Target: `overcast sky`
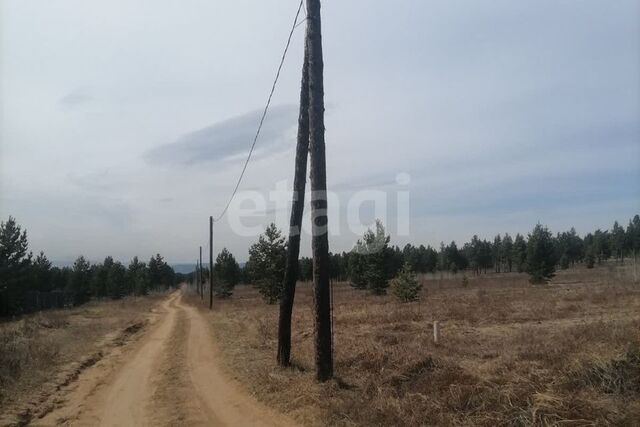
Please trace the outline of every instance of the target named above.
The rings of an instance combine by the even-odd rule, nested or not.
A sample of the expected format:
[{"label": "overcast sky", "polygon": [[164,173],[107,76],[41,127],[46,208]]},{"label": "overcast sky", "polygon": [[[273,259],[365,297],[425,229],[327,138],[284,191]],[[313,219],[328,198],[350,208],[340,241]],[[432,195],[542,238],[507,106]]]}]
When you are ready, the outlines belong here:
[{"label": "overcast sky", "polygon": [[[575,226],[580,233],[610,226],[616,218],[625,224],[640,208],[640,13],[638,0],[486,0],[323,1],[328,183],[340,199],[340,208],[329,212],[341,231],[329,240],[332,251],[349,250],[357,237],[343,225],[349,222],[344,208],[354,192],[369,189],[410,193],[410,235],[392,236],[393,244],[467,241],[474,233],[488,238],[499,232],[527,233],[538,220],[556,232]],[[160,252],[172,262],[193,262],[199,245],[207,244],[208,216],[221,212],[239,174],[265,102],[298,4],[297,0],[148,0],[0,0],[1,21],[0,213],[3,220],[12,214],[28,231],[32,250],[44,250],[52,260],[67,261],[83,254],[96,261],[110,254],[122,260]],[[292,183],[304,24],[296,32],[265,128],[241,188],[269,196],[279,182]],[[216,248],[227,246],[243,261],[254,237],[236,237],[225,219],[216,227]],[[277,213],[286,223],[287,209],[271,200],[246,223],[267,225]],[[410,183],[395,180],[399,172],[410,175]],[[364,208],[364,221],[374,219]],[[307,237],[302,252],[309,254]]]}]

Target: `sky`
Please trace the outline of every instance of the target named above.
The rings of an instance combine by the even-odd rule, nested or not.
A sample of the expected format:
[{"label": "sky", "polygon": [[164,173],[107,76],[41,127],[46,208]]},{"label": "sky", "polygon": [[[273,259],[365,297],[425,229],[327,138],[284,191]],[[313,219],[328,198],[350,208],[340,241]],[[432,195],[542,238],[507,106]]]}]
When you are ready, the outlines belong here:
[{"label": "sky", "polygon": [[[349,250],[365,227],[382,215],[395,245],[467,241],[475,234],[489,239],[498,233],[527,233],[539,221],[556,233],[574,226],[581,234],[628,220],[640,211],[640,10],[638,0],[485,0],[399,0],[391,2],[364,0],[325,0],[322,8],[325,75],[327,174],[331,251]],[[0,0],[0,219],[12,216],[27,230],[31,249],[63,263],[83,254],[95,262],[110,254],[124,262],[137,254],[145,259],[158,252],[174,263],[195,261],[199,245],[208,245],[208,217],[222,211],[236,183],[259,122],[298,4],[298,0],[185,0],[180,2],[156,0]],[[233,206],[215,228],[215,249],[228,248],[243,262],[257,232],[273,221],[286,231],[295,151],[304,27],[297,27],[263,130]],[[303,235],[302,255],[311,254],[308,234]],[[367,199],[386,196],[386,210]]]}]

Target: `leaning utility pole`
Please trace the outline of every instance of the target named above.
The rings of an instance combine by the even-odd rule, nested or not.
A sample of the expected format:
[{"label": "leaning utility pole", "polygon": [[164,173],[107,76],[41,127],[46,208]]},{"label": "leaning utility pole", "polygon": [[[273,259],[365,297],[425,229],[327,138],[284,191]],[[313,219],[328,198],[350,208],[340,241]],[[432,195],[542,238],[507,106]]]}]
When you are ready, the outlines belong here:
[{"label": "leaning utility pole", "polygon": [[290,220],[286,269],[284,279],[283,293],[280,302],[277,362],[284,367],[289,366],[291,349],[291,323],[298,270],[302,217],[303,217],[309,142],[309,85],[308,62],[308,50],[305,43],[304,61],[302,75],[299,116],[293,190],[293,196]]},{"label": "leaning utility pole", "polygon": [[313,277],[315,312],[315,352],[316,376],[319,381],[326,381],[333,376],[331,308],[329,273],[328,221],[327,210],[324,106],[323,61],[321,27],[320,0],[306,0],[307,10],[307,47],[309,58],[309,88],[310,167],[313,269]]},{"label": "leaning utility pole", "polygon": [[214,217],[210,216],[209,221],[209,307],[211,311],[213,304],[213,218]]}]

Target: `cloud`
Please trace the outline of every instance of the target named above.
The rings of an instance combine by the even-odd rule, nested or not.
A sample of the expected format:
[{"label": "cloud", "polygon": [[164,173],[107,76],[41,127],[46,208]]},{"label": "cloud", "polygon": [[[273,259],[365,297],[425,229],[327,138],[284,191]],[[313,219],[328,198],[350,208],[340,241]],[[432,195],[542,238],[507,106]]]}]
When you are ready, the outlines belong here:
[{"label": "cloud", "polygon": [[115,190],[122,187],[126,182],[120,177],[114,177],[107,168],[101,171],[80,174],[74,173],[70,173],[67,175],[68,181],[81,190],[92,193],[99,193],[107,191]]},{"label": "cloud", "polygon": [[58,104],[65,108],[73,108],[86,103],[90,102],[93,98],[88,92],[87,88],[77,88],[67,94],[58,100]]},{"label": "cloud", "polygon": [[[175,142],[158,147],[146,152],[144,156],[147,162],[151,164],[176,164],[189,166],[211,162],[231,161],[244,156],[248,151],[252,142],[263,111],[256,110],[212,125],[185,135]],[[284,143],[290,142],[294,135],[293,131],[297,123],[298,108],[293,105],[279,105],[270,109],[264,122],[254,155],[256,156],[284,148]]]}]

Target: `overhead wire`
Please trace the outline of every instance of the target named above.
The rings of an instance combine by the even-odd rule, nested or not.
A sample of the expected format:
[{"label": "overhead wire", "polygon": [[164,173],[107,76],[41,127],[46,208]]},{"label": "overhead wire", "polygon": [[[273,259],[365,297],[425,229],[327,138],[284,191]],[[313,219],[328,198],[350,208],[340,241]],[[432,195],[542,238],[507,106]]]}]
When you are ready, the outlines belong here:
[{"label": "overhead wire", "polygon": [[303,6],[304,0],[301,0],[298,7],[292,27],[289,34],[285,48],[283,52],[271,90],[264,109],[255,135],[250,149],[235,187],[222,212],[213,221],[217,222],[225,216],[237,192],[242,181],[259,137],[266,117],[283,67],[291,42],[294,33],[296,29],[303,22],[297,23]]}]

